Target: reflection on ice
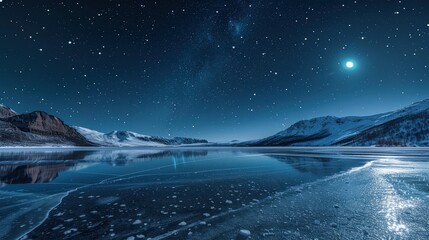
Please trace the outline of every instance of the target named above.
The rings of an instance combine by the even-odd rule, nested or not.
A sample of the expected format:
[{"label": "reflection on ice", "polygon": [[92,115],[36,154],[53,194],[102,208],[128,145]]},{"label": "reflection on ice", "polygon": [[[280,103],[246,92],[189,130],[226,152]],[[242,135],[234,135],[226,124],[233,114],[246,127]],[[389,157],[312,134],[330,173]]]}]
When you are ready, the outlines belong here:
[{"label": "reflection on ice", "polygon": [[75,164],[71,164],[59,163],[61,164],[45,165],[16,165],[0,166],[0,183],[11,184],[39,183],[45,183],[51,181],[58,176],[59,172],[63,171],[68,168],[72,167]]},{"label": "reflection on ice", "polygon": [[399,194],[392,184],[385,179],[391,175],[397,176],[401,174],[410,173],[416,169],[414,166],[419,163],[413,163],[399,160],[393,157],[383,158],[377,161],[377,166],[374,170],[379,178],[379,182],[380,188],[384,189],[384,194],[383,199],[380,203],[382,209],[385,214],[385,217],[387,222],[388,230],[398,235],[402,235],[409,232],[409,228],[406,224],[406,222],[401,219],[400,215],[404,213],[410,212],[410,210],[416,206],[415,201],[411,198],[405,199]]},{"label": "reflection on ice", "polygon": [[394,232],[395,233],[400,235],[404,233],[408,232],[408,228],[405,224],[399,217],[399,211],[404,210],[404,209],[413,207],[412,203],[408,203],[395,194],[393,190],[387,191],[387,195],[382,203],[385,209],[386,214],[386,218],[389,230]]},{"label": "reflection on ice", "polygon": [[[15,184],[38,183],[47,183],[58,177],[60,172],[67,170],[72,170],[77,171],[97,163],[108,163],[114,166],[121,166],[140,161],[154,160],[165,157],[171,156],[172,164],[176,169],[177,162],[185,163],[187,159],[192,159],[196,157],[207,155],[207,150],[189,151],[144,150],[136,150],[112,150],[96,151],[92,150],[84,151],[57,150],[47,151],[49,150],[37,151],[33,150],[29,151],[8,152],[4,151],[0,151],[0,184]],[[93,173],[96,174],[104,174],[102,173]]]}]

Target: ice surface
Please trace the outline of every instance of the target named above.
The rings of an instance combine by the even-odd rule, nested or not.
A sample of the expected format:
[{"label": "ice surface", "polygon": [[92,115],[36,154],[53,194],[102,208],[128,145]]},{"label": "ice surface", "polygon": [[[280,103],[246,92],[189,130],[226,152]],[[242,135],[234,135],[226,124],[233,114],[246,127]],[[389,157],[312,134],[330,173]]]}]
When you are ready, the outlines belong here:
[{"label": "ice surface", "polygon": [[[428,149],[317,148],[313,149],[274,148],[253,150],[235,148],[227,149],[170,150],[165,152],[134,150],[116,152],[92,151],[76,154],[47,153],[44,162],[42,156],[36,154],[37,162],[28,165],[30,157],[14,154],[3,154],[4,165],[0,160],[0,181],[4,184],[0,189],[0,239],[13,239],[22,236],[31,239],[268,239],[424,239],[429,237],[427,215],[429,211],[429,166]],[[32,184],[26,179],[43,179]],[[19,165],[19,159],[25,159],[26,165]]]}]

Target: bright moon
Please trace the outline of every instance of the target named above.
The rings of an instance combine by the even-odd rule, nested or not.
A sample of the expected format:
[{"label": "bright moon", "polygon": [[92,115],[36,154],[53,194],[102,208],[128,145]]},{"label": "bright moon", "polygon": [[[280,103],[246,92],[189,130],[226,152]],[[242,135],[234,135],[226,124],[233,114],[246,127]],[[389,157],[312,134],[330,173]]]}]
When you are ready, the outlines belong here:
[{"label": "bright moon", "polygon": [[346,67],[349,68],[353,68],[354,67],[354,63],[351,61],[347,61],[346,63]]}]

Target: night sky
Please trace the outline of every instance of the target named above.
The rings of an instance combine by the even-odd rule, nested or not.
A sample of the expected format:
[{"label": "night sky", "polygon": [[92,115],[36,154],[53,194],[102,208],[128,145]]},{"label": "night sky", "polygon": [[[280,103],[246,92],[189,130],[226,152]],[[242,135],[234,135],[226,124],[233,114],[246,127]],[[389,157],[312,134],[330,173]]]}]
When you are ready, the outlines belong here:
[{"label": "night sky", "polygon": [[0,102],[20,112],[43,110],[62,118],[67,124],[83,126],[104,132],[115,130],[128,130],[156,136],[183,136],[203,138],[214,141],[243,140],[264,137],[284,129],[298,120],[327,115],[366,115],[389,111],[429,97],[429,1],[417,0],[390,1],[384,0],[363,1],[307,0],[262,1],[230,0],[209,1],[189,0],[149,1],[28,1],[0,0]]}]

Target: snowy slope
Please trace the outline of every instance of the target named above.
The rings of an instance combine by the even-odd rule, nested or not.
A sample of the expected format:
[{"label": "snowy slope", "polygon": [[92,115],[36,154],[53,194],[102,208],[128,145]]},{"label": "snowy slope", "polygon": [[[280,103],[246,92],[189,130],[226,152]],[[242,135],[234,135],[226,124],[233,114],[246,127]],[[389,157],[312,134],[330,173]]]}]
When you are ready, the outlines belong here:
[{"label": "snowy slope", "polygon": [[336,143],[336,145],[363,146],[418,146],[425,147],[429,146],[429,110],[424,110],[420,112],[414,112],[409,115],[404,115],[379,125],[370,128],[352,137],[348,137]]},{"label": "snowy slope", "polygon": [[[350,144],[359,145],[370,145],[375,144],[376,140],[372,139],[371,144],[365,141],[363,134],[371,129],[382,126],[383,131],[378,131],[377,134],[386,133],[389,126],[394,126],[390,124],[393,121],[403,119],[405,122],[405,118],[426,113],[429,109],[429,100],[425,100],[415,103],[405,108],[399,110],[377,115],[358,117],[345,117],[341,118],[329,116],[300,121],[294,124],[289,128],[274,135],[260,140],[251,141],[246,143],[250,145],[271,146],[322,146]],[[390,136],[378,136],[377,139],[385,139]],[[412,133],[417,134],[423,134],[417,129]],[[417,120],[420,122],[424,121],[425,115]],[[359,137],[360,141],[354,141],[353,137]],[[395,126],[398,127],[405,124],[397,123]],[[415,140],[412,145],[420,145]],[[408,118],[408,129],[411,123]],[[412,121],[417,121],[415,117]]]},{"label": "snowy slope", "polygon": [[167,146],[159,142],[149,136],[143,135],[137,133],[125,131],[114,131],[107,134],[81,127],[73,127],[88,140],[94,143],[104,146],[132,147],[133,146]]},{"label": "snowy slope", "polygon": [[192,144],[202,144],[209,143],[205,140],[188,138],[182,138],[178,137],[170,139],[159,137],[144,135],[138,133],[127,131],[115,131],[108,133],[103,133],[89,129],[81,127],[73,127],[89,141],[97,144],[103,146],[129,147],[146,146],[150,146],[155,147],[175,145]]}]

